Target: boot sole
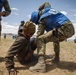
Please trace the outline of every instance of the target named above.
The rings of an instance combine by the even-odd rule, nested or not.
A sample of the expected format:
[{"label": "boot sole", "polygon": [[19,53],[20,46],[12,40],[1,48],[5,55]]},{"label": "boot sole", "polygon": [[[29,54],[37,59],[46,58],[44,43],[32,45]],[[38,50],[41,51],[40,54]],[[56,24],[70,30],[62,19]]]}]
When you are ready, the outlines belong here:
[{"label": "boot sole", "polygon": [[32,72],[38,72],[45,73],[47,71],[45,70],[29,70]]}]

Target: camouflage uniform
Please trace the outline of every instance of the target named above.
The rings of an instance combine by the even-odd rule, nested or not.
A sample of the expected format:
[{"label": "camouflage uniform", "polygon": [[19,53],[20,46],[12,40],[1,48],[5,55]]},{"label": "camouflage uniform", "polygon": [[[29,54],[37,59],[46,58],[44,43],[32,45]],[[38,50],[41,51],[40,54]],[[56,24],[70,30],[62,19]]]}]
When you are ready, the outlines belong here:
[{"label": "camouflage uniform", "polygon": [[[56,29],[50,30],[52,31],[47,32],[44,34],[45,29],[46,27],[45,23],[47,18],[45,18],[41,20],[38,26],[38,30],[37,34],[38,40],[38,49],[39,53],[37,54],[41,55],[45,55],[45,46],[46,48],[45,44],[48,42],[53,42],[54,44],[54,46],[55,46],[55,40],[58,40],[59,42],[63,41],[68,38],[70,38],[73,34],[74,36],[75,30],[74,32],[74,28],[71,22],[72,21],[68,21],[61,26],[61,28],[58,28],[58,37],[55,37],[53,34],[53,30],[54,30]],[[40,16],[43,14],[45,6],[46,7],[51,5],[47,2],[44,3],[44,4],[39,7],[40,12],[39,13]],[[54,47],[55,49],[54,50],[56,51],[54,52],[59,52],[59,50],[58,48],[57,50],[57,46],[55,47]],[[58,45],[57,43],[58,47],[59,49],[59,43]]]},{"label": "camouflage uniform", "polygon": [[[2,12],[6,13],[2,16],[4,17],[8,16],[11,12],[10,6],[9,5],[8,0],[4,0],[2,7],[3,8],[4,6],[5,11]],[[2,31],[1,22],[1,15],[0,18],[0,39],[1,37],[1,29]]]},{"label": "camouflage uniform", "polygon": [[[40,22],[38,30],[37,34],[38,32],[38,45],[37,43],[38,47],[38,54],[41,55],[45,55],[45,46],[46,48],[45,44],[49,42],[54,42],[56,40],[58,40],[60,42],[65,40],[66,39],[71,37],[74,33],[74,29],[72,23],[70,21],[66,22],[63,26],[60,27],[62,28],[58,28],[58,37],[57,38],[53,36],[53,30],[45,33],[44,35],[43,33],[45,29],[44,20],[42,24],[42,22]],[[55,50],[54,48],[55,52],[59,52],[59,49],[56,48],[60,46],[56,46],[55,48],[54,46]],[[43,35],[42,36],[42,34],[43,34]],[[54,43],[54,44],[55,44],[56,43]],[[58,45],[58,44],[57,43],[57,45]]]},{"label": "camouflage uniform", "polygon": [[[59,61],[59,58],[60,46],[59,42],[63,41],[68,38],[69,38],[74,35],[75,31],[74,32],[74,28],[70,20],[65,16],[61,13],[60,12],[56,12],[53,10],[51,8],[50,4],[47,2],[45,3],[41,6],[39,7],[39,11],[33,12],[31,18],[31,19],[34,23],[38,24],[37,40],[37,49],[39,57],[38,59],[39,59],[37,64],[33,67],[28,68],[30,69],[28,70],[35,71],[39,72],[37,71],[45,72],[46,70],[45,57],[46,43],[51,42],[53,42],[55,54],[55,57],[52,61],[56,63],[60,62]],[[44,34],[45,29],[47,32]]]},{"label": "camouflage uniform", "polygon": [[[25,59],[28,53],[35,50],[36,48],[36,44],[34,43],[35,39],[36,38],[31,38],[31,39],[27,36],[25,36],[21,33],[20,32],[15,41],[8,51],[5,57],[5,63],[6,61],[5,65],[6,63],[6,68],[9,70],[13,68],[14,68],[14,56],[16,56],[21,64],[25,64],[26,60]],[[32,28],[30,29],[33,30],[28,32],[31,33],[29,32],[33,33],[32,32],[34,33],[36,31]],[[30,27],[32,27],[31,25]],[[31,58],[31,57],[30,56],[30,58]],[[29,60],[29,59],[28,58],[28,60]]]}]

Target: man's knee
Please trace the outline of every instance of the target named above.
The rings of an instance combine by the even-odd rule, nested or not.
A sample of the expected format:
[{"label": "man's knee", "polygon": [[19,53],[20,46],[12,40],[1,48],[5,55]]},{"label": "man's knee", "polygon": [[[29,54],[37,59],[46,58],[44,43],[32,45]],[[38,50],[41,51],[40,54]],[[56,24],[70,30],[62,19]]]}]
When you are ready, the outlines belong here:
[{"label": "man's knee", "polygon": [[46,43],[45,42],[45,36],[39,36],[37,39],[37,43],[40,42]]},{"label": "man's knee", "polygon": [[37,47],[36,38],[32,38],[30,39],[31,47],[34,51]]}]

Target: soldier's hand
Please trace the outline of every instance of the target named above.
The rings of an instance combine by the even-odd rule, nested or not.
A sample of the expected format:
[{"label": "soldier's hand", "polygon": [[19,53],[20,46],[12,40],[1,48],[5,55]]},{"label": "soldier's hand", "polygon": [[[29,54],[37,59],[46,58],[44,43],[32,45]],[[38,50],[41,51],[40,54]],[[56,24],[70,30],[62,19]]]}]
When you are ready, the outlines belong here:
[{"label": "soldier's hand", "polygon": [[9,71],[9,75],[17,75],[17,73],[18,71],[14,69],[12,69]]},{"label": "soldier's hand", "polygon": [[4,12],[0,12],[0,16],[3,16],[5,13]]}]

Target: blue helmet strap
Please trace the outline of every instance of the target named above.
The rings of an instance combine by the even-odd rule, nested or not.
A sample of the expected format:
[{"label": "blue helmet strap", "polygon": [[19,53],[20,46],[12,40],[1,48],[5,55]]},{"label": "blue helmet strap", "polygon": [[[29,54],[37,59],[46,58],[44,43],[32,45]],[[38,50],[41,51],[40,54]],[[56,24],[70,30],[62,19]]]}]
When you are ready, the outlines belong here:
[{"label": "blue helmet strap", "polygon": [[38,14],[38,21],[37,19],[36,23],[37,25],[40,18],[39,12]]}]

